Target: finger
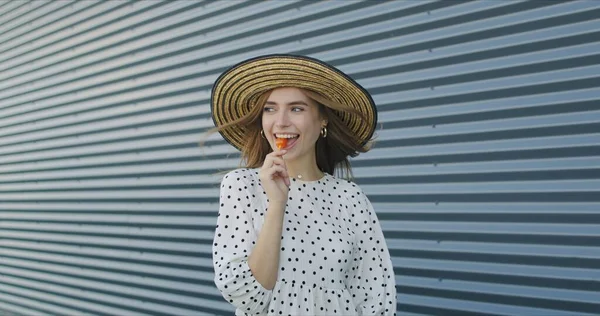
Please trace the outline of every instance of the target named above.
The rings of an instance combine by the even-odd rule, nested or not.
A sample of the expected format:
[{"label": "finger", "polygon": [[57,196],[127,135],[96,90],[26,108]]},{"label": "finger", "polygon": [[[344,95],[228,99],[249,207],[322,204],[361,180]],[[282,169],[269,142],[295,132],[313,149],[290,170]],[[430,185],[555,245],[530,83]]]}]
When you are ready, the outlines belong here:
[{"label": "finger", "polygon": [[280,157],[286,154],[287,152],[287,150],[278,150],[274,151],[268,154],[270,155],[278,157]]},{"label": "finger", "polygon": [[287,170],[284,159],[283,158],[274,156],[269,154],[265,158],[265,159],[261,168],[261,170],[266,170],[275,166],[282,166],[285,170],[286,168],[286,173],[287,175]]},{"label": "finger", "polygon": [[285,166],[285,162],[283,158],[280,156],[269,156],[265,158],[265,163],[264,161],[263,166],[268,167],[270,167],[274,165],[278,165]]},{"label": "finger", "polygon": [[286,177],[288,177],[288,173],[286,168],[282,166],[276,165],[272,167],[272,171],[273,170],[281,176],[285,178]]},{"label": "finger", "polygon": [[270,153],[265,156],[265,162],[269,161],[274,158],[276,157],[280,157],[284,155],[287,151],[283,150],[279,151],[274,151]]},{"label": "finger", "polygon": [[265,159],[263,163],[263,167],[268,168],[272,167],[275,163],[274,160],[278,158],[270,154],[266,156]]},{"label": "finger", "polygon": [[273,180],[275,176],[276,176],[280,177],[284,179],[284,181],[289,178],[287,171],[284,167],[280,166],[273,166],[273,167],[269,169],[269,174]]},{"label": "finger", "polygon": [[272,157],[271,160],[273,165],[277,165],[285,167],[285,160],[284,162],[283,158],[277,157]]},{"label": "finger", "polygon": [[272,160],[272,156],[267,155],[264,160],[262,168],[264,169],[266,168],[270,168],[273,164]]}]

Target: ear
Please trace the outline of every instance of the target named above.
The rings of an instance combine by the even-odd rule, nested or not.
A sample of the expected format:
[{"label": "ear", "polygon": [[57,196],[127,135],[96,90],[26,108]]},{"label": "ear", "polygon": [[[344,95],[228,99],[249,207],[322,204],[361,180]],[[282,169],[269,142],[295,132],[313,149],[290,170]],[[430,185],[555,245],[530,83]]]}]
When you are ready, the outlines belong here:
[{"label": "ear", "polygon": [[323,120],[321,125],[323,126],[321,127],[326,127],[328,123],[328,121],[327,120]]}]

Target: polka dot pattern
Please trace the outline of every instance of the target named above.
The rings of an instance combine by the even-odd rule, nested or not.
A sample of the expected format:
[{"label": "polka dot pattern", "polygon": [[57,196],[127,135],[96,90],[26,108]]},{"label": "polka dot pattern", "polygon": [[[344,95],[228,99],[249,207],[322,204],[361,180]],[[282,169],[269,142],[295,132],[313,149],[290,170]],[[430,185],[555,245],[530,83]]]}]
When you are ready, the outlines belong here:
[{"label": "polka dot pattern", "polygon": [[389,253],[378,219],[368,198],[356,184],[327,174],[319,181],[304,181],[292,179],[286,207],[281,240],[280,261],[276,285],[272,290],[265,289],[253,276],[247,262],[264,221],[268,200],[259,180],[257,169],[237,169],[225,175],[221,184],[219,213],[213,246],[213,260],[215,271],[215,283],[225,299],[236,307],[236,315],[396,315],[396,298],[395,279]]}]

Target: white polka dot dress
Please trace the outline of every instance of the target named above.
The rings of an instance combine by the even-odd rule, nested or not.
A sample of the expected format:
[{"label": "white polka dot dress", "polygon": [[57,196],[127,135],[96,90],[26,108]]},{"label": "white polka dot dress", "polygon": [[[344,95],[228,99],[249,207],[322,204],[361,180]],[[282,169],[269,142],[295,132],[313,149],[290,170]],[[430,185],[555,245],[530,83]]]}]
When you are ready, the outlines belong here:
[{"label": "white polka dot dress", "polygon": [[213,246],[213,260],[215,272],[215,283],[225,299],[236,307],[236,315],[394,315],[396,311],[396,294],[394,273],[388,250],[379,222],[370,202],[360,188],[353,183],[327,174],[319,181],[303,181],[292,178],[283,224],[278,275],[275,287],[271,290],[265,289],[252,275],[247,262],[262,227],[268,203],[267,197],[260,183],[257,169],[238,169],[225,175],[221,184],[219,213]]}]

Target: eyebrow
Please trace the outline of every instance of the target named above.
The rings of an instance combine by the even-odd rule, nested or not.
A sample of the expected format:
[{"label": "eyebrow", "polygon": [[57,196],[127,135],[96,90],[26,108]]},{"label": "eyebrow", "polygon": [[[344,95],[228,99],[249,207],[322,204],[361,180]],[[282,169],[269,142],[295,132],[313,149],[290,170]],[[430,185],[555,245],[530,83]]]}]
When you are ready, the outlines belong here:
[{"label": "eyebrow", "polygon": [[[288,105],[302,105],[309,106],[306,102],[299,100],[297,101],[293,101],[286,104]],[[277,105],[277,103],[272,101],[268,101],[264,104],[267,105]]]}]

